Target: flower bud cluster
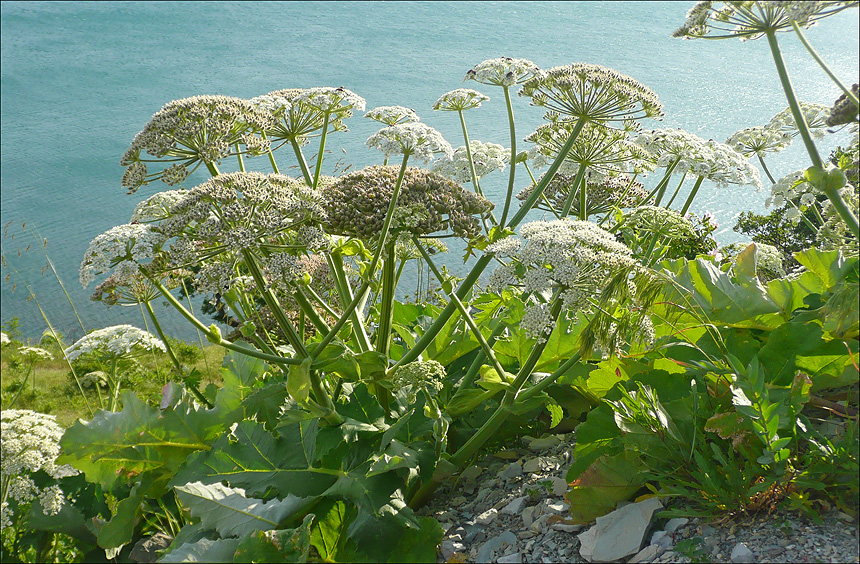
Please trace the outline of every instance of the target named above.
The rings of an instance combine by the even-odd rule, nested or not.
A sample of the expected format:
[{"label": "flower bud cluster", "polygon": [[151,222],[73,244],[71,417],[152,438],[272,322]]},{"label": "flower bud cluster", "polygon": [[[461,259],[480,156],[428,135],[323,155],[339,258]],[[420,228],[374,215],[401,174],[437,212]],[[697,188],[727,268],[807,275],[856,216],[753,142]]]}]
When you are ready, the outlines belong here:
[{"label": "flower bud cluster", "polygon": [[[822,216],[825,221],[816,234],[816,238],[819,248],[826,250],[841,250],[851,252],[856,256],[858,249],[858,241],[850,232],[845,222],[828,199],[822,202]],[[839,190],[840,195],[847,207],[856,218],[860,214],[860,194],[856,188],[850,185],[846,186]]]},{"label": "flower bud cluster", "polygon": [[[624,174],[609,176],[588,170],[585,176],[587,185],[587,210],[588,215],[608,212],[612,207],[623,208],[629,208],[637,206],[647,198],[648,194],[643,185]],[[556,174],[544,190],[544,194],[558,211],[563,208],[571,192],[577,193],[578,188],[573,185],[575,178],[575,174]],[[531,184],[515,196],[520,200],[524,201],[530,196],[535,188],[535,184]],[[572,203],[571,214],[579,215],[579,198],[575,197]],[[537,205],[538,209],[543,209],[541,205]]]},{"label": "flower bud cluster", "polygon": [[367,146],[378,149],[388,158],[394,154],[410,155],[425,162],[432,160],[437,153],[443,153],[445,157],[452,158],[453,150],[451,146],[437,130],[425,124],[417,122],[411,122],[389,126],[380,130],[375,134],[368,138],[366,142]]},{"label": "flower bud cluster", "polygon": [[[502,290],[501,284],[519,284],[524,291],[539,295],[548,295],[557,289],[565,310],[572,314],[590,311],[589,299],[597,296],[607,275],[617,268],[635,266],[630,248],[616,240],[614,236],[593,223],[566,218],[561,220],[532,222],[521,226],[520,235],[526,242],[517,252],[513,245],[502,240],[487,247],[486,251],[512,256],[513,262],[500,268],[490,278],[490,289],[497,292]],[[551,332],[553,320],[546,304],[536,302],[527,305],[521,324],[528,337],[544,341]]]},{"label": "flower bud cluster", "polygon": [[406,388],[410,388],[413,395],[419,390],[424,389],[432,396],[442,390],[446,376],[446,372],[444,366],[437,362],[432,360],[424,361],[420,360],[408,363],[398,368],[394,373],[392,377],[392,391],[396,393],[402,389]]},{"label": "flower bud cluster", "polygon": [[654,156],[659,166],[669,166],[673,161],[678,161],[673,174],[688,172],[708,179],[721,187],[730,184],[744,185],[749,184],[759,190],[763,187],[758,169],[749,163],[746,158],[728,145],[710,140],[706,140],[680,129],[644,130],[634,141]]},{"label": "flower bud cluster", "polygon": [[[832,127],[852,123],[857,123],[858,119],[858,106],[848,99],[847,95],[843,93],[828,110],[828,114],[825,124]],[[860,84],[856,83],[852,85],[851,91],[855,97],[860,96]]]},{"label": "flower bud cluster", "polygon": [[2,507],[0,507],[0,528],[5,529],[13,525],[14,510],[9,501],[15,501],[18,508],[38,498],[44,514],[53,516],[60,511],[66,500],[62,490],[56,485],[38,488],[30,475],[42,470],[54,479],[75,475],[78,471],[67,465],[57,465],[56,460],[60,452],[59,442],[64,432],[63,428],[58,425],[55,417],[27,410],[3,410],[0,414],[0,432],[2,439],[0,450],[0,474],[2,474]]},{"label": "flower bud cluster", "polygon": [[[779,208],[785,206],[789,201],[794,202],[800,201],[802,205],[810,205],[816,200],[814,187],[805,180],[804,171],[800,170],[788,174],[783,177],[775,184],[771,186],[771,195],[766,201],[766,207],[773,206]],[[800,214],[795,210],[788,210],[796,213],[787,214],[788,218],[795,222],[800,221]]]},{"label": "flower bud cluster", "polygon": [[72,362],[81,356],[93,353],[103,357],[112,359],[129,358],[149,351],[158,350],[166,353],[166,347],[161,340],[149,333],[130,325],[116,325],[94,331],[83,337],[64,351],[69,362]]},{"label": "flower bud cluster", "polygon": [[531,104],[548,109],[548,117],[552,117],[552,113],[599,122],[614,122],[646,118],[662,119],[663,108],[654,91],[634,79],[602,66],[583,63],[575,63],[550,69],[524,83],[519,95],[531,98]]},{"label": "flower bud cluster", "polygon": [[528,60],[503,57],[483,61],[474,67],[466,73],[464,80],[474,80],[482,84],[509,87],[523,82],[531,78],[542,76],[542,71],[532,62]]},{"label": "flower bud cluster", "polygon": [[491,98],[475,90],[469,89],[455,89],[444,94],[438,98],[432,107],[433,110],[444,111],[462,111],[475,108],[480,107],[483,101],[487,101]]},{"label": "flower bud cluster", "polygon": [[375,120],[388,126],[406,123],[419,122],[420,118],[414,110],[400,106],[380,106],[365,113],[364,117]]},{"label": "flower bud cluster", "polygon": [[[392,223],[392,232],[405,231],[417,235],[425,235],[446,229],[461,237],[473,237],[479,232],[479,220],[472,215],[488,213],[494,205],[484,198],[464,190],[460,185],[438,174],[425,170],[409,167],[405,171],[397,206],[409,212],[400,214],[401,221]],[[354,236],[367,241],[375,240],[379,237],[398,177],[399,167],[391,166],[371,166],[342,177],[333,185],[322,190],[325,199],[324,206],[328,218],[325,224],[327,232],[342,235]]]},{"label": "flower bud cluster", "polygon": [[[255,147],[257,142],[251,140],[257,133],[271,127],[274,122],[272,114],[246,100],[224,96],[195,96],[170,102],[154,115],[141,132],[136,135],[120,162],[128,168],[121,184],[133,194],[140,186],[160,177],[170,185],[184,180],[188,173],[187,168],[199,162],[214,163],[231,154],[232,146],[238,143],[252,143]],[[142,151],[160,160],[181,160],[164,171],[148,175],[146,166],[139,157]]]},{"label": "flower bud cluster", "polygon": [[[496,170],[504,170],[506,164],[510,162],[510,149],[505,148],[501,145],[493,143],[485,143],[473,139],[469,144],[476,175],[479,179]],[[465,146],[459,146],[453,153],[452,158],[436,160],[431,168],[432,171],[443,175],[457,182],[464,183],[471,182],[472,178],[468,153]]]},{"label": "flower bud cluster", "polygon": [[696,231],[691,221],[684,217],[677,211],[657,206],[640,206],[625,213],[623,219],[623,226],[639,233],[657,234],[668,239],[686,239],[696,237]]}]

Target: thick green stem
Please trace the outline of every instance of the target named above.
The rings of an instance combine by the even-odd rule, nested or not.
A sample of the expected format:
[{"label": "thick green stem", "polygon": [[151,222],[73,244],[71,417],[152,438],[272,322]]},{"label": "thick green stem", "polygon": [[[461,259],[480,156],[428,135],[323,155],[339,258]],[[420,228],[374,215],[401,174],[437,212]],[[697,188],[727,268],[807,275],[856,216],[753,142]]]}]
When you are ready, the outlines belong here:
[{"label": "thick green stem", "polygon": [[[110,380],[111,392],[110,411],[115,411],[118,404],[120,385],[116,378],[117,359],[113,358],[111,362]],[[95,385],[99,385],[97,381]]]},{"label": "thick green stem", "polygon": [[500,222],[500,225],[505,225],[513,194],[515,179],[517,144],[513,109],[508,85],[503,87],[508,115],[511,147],[511,158],[509,179],[505,202]]},{"label": "thick green stem", "polygon": [[327,134],[327,129],[329,121],[329,114],[327,111],[324,116],[324,121],[321,133],[319,150],[313,180],[312,187],[315,188],[318,186],[319,179],[321,172]]},{"label": "thick green stem", "polygon": [[382,269],[382,287],[379,314],[379,322],[376,337],[376,350],[387,357],[389,356],[390,340],[393,318],[393,308],[395,284],[395,268],[396,264],[395,249],[395,242],[393,241],[388,244],[386,256]]},{"label": "thick green stem", "polygon": [[578,362],[582,357],[581,351],[577,351],[573,356],[563,363],[549,376],[543,379],[538,383],[519,394],[517,399],[524,402],[542,392],[556,381]]},{"label": "thick green stem", "polygon": [[246,265],[251,273],[263,298],[285,336],[296,352],[301,357],[308,357],[308,352],[303,342],[293,326],[292,322],[287,318],[284,312],[272,290],[266,288],[267,284],[265,279],[252,253],[248,249],[243,249],[242,252]]},{"label": "thick green stem", "polygon": [[302,364],[302,359],[292,358],[285,358],[274,355],[265,354],[258,351],[237,346],[229,341],[220,337],[220,333],[217,334],[199,320],[184,307],[170,292],[160,281],[148,276],[154,287],[158,289],[165,298],[176,310],[199,330],[205,333],[208,339],[224,348],[276,364],[281,365],[289,364],[298,365]]},{"label": "thick green stem", "polygon": [[245,172],[245,168],[244,163],[241,152],[239,148],[239,144],[237,142],[235,146],[236,150],[236,154],[239,166],[240,172]]},{"label": "thick green stem", "polygon": [[776,181],[770,172],[764,161],[763,157],[757,153],[758,160],[762,167],[771,184],[776,184]]},{"label": "thick green stem", "polygon": [[338,315],[324,299],[310,286],[306,286],[304,289],[310,296],[313,299],[322,307],[325,312],[333,318],[337,319]]},{"label": "thick green stem", "polygon": [[[328,256],[342,306],[346,312],[349,306],[355,298],[348,278],[343,267],[342,256],[340,253],[332,253]],[[351,320],[353,328],[353,335],[356,345],[361,352],[366,352],[372,350],[370,339],[366,332],[364,319],[362,313],[362,309],[357,307],[349,310],[348,317]]]},{"label": "thick green stem", "polygon": [[[777,70],[797,127],[814,167],[824,170],[824,164],[811,137],[808,126],[794,94],[793,88],[789,77],[773,30],[769,30],[766,34]],[[860,239],[860,226],[857,219],[845,203],[839,193],[839,188],[831,186],[826,185],[820,188],[827,195],[837,212],[846,224],[854,237]]]},{"label": "thick green stem", "polygon": [[[277,174],[281,174],[275,160],[273,153],[270,146],[267,152],[268,157],[272,168],[273,172]],[[267,139],[267,136],[265,132],[261,132],[262,139]]]},{"label": "thick green stem", "polygon": [[[484,353],[489,359],[498,373],[500,378],[504,378],[505,371],[493,352],[492,348],[480,331],[467,309],[454,292],[448,294],[449,298],[453,301],[472,332],[478,341]],[[413,237],[414,242],[432,271],[439,281],[440,285],[444,285],[444,279],[441,273],[435,265],[426,251],[421,244],[417,237]]]},{"label": "thick green stem", "polygon": [[366,299],[366,293],[370,286],[369,280],[373,275],[381,257],[396,206],[410,153],[405,152],[393,192],[380,235],[376,250],[367,271],[368,280],[364,281],[351,301],[346,307],[338,321],[329,333],[317,347],[311,357],[315,359],[328,343],[330,343],[345,324],[349,316],[355,311],[357,306]]},{"label": "thick green stem", "polygon": [[700,187],[703,182],[704,178],[703,176],[699,176],[690,193],[685,203],[680,212],[679,212],[682,216],[686,214],[695,198]]},{"label": "thick green stem", "polygon": [[854,105],[860,107],[860,103],[857,96],[837,77],[833,73],[823,60],[818,54],[808,41],[801,29],[795,21],[791,22],[793,28],[801,42],[813,58],[831,79],[845,94]]},{"label": "thick green stem", "polygon": [[220,172],[215,164],[216,163],[205,162],[204,160],[204,163],[206,166],[212,177],[219,176]]},{"label": "thick green stem", "polygon": [[295,138],[290,138],[290,143],[293,149],[300,167],[303,175],[308,186],[312,186],[313,182],[311,175],[302,151]]},{"label": "thick green stem", "polygon": [[[569,193],[564,206],[559,217],[563,218],[567,217],[571,211],[573,202],[578,192],[577,188],[580,187],[584,180],[587,167],[581,164],[578,169],[576,177],[571,185]],[[580,206],[582,206],[582,198],[580,198]],[[581,215],[582,210],[580,210]]]},{"label": "thick green stem", "polygon": [[674,201],[679,193],[682,186],[685,180],[688,171],[685,171],[682,176],[681,180],[669,201],[664,208],[671,209],[671,206]]},{"label": "thick green stem", "polygon": [[[471,387],[475,380],[486,356],[483,350],[478,352],[478,353],[463,378],[458,389],[463,390],[471,388]],[[506,328],[506,324],[500,320],[498,324],[491,334],[487,339],[487,343],[492,347],[498,336],[502,334]]]},{"label": "thick green stem", "polygon": [[[474,164],[474,160],[471,151],[470,142],[462,109],[458,112],[463,133],[466,150],[470,168],[470,172],[475,192],[480,196],[484,196],[483,192],[480,186],[479,180],[477,176]],[[493,225],[499,225],[494,215],[491,210],[489,217]],[[485,230],[487,226],[486,221],[483,219]]]},{"label": "thick green stem", "polygon": [[303,314],[307,316],[318,332],[325,335],[330,329],[323,319],[319,315],[313,307],[305,295],[302,289],[298,289],[293,295],[301,309]]}]

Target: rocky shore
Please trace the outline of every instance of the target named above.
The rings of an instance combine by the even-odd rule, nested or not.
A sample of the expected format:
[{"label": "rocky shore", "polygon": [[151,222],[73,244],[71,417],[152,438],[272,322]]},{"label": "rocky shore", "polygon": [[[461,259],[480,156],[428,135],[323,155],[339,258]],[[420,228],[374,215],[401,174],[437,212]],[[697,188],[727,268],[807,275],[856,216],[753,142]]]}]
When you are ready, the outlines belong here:
[{"label": "rocky shore", "polygon": [[464,471],[456,482],[443,487],[431,503],[419,512],[439,520],[446,532],[437,552],[437,562],[521,563],[578,562],[658,562],[662,563],[711,562],[860,562],[857,519],[836,510],[822,516],[825,524],[815,524],[796,512],[780,511],[744,520],[711,521],[698,518],[661,518],[657,516],[664,504],[653,498],[621,506],[612,513],[584,526],[568,522],[564,494],[567,490],[565,475],[571,461],[574,439],[572,434],[550,435],[536,439],[525,437],[520,445],[490,455]]}]

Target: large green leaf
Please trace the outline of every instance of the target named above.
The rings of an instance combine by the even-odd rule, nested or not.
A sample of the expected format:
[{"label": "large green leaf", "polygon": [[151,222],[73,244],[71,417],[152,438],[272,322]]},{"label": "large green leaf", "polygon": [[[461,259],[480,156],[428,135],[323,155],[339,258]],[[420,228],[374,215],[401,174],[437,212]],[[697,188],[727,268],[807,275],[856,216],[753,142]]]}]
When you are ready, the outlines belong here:
[{"label": "large green leaf", "polygon": [[378,517],[366,512],[360,512],[349,531],[350,537],[360,549],[354,561],[385,562],[436,562],[436,548],[441,540],[443,532],[437,521],[428,517],[422,517],[408,523],[388,515]]},{"label": "large green leaf", "polygon": [[599,457],[578,477],[570,483],[571,488],[564,497],[570,505],[571,518],[576,523],[585,524],[614,510],[618,502],[630,498],[645,482],[642,476],[645,466],[635,453],[626,451],[613,455]]},{"label": "large green leaf", "polygon": [[250,495],[265,496],[270,490],[281,496],[290,494],[301,497],[320,495],[337,479],[331,472],[313,467],[316,457],[317,419],[282,427],[278,438],[269,432],[261,425],[252,421],[242,421],[235,426],[232,431],[216,440],[209,451],[196,453],[188,458],[188,462],[177,474],[172,483],[176,485],[196,481],[209,484],[225,481],[232,486],[244,488]]},{"label": "large green leaf", "polygon": [[290,494],[284,499],[265,502],[252,498],[247,498],[242,488],[232,488],[216,483],[206,485],[201,482],[192,482],[175,488],[177,497],[190,512],[192,516],[200,518],[203,527],[217,531],[222,537],[241,536],[258,531],[264,531],[276,528],[282,520],[304,507],[304,500]]},{"label": "large green leaf", "polygon": [[347,534],[348,529],[358,513],[354,505],[331,499],[324,499],[313,509],[317,517],[311,530],[310,542],[316,549],[323,561],[334,562],[342,562],[354,560],[354,551]]},{"label": "large green leaf", "polygon": [[795,259],[817,277],[818,277],[825,289],[829,289],[833,287],[846,277],[851,270],[856,267],[857,261],[856,257],[848,258],[844,257],[840,251],[824,251],[813,248],[801,252],[795,253]]},{"label": "large green leaf", "polygon": [[232,562],[234,554],[239,543],[239,539],[234,538],[213,540],[204,538],[193,542],[184,544],[174,549],[159,560],[159,562],[169,563],[178,562]]},{"label": "large green leaf", "polygon": [[782,325],[772,332],[767,342],[759,352],[758,357],[768,373],[771,384],[782,386],[790,386],[798,369],[806,373],[811,377],[814,391],[824,388],[850,384],[857,380],[857,372],[853,367],[851,353],[857,358],[857,340],[824,340],[822,327],[814,322],[790,322]]},{"label": "large green leaf", "polygon": [[98,533],[98,545],[102,548],[111,549],[120,548],[132,540],[136,523],[142,513],[142,504],[144,497],[139,487],[135,487],[130,496],[118,502],[111,519],[101,527]]},{"label": "large green leaf", "polygon": [[233,560],[235,562],[272,563],[293,562],[307,562],[310,547],[311,525],[314,518],[314,514],[308,514],[300,526],[292,529],[270,530],[251,533],[241,540],[236,550]]},{"label": "large green leaf", "polygon": [[785,320],[780,314],[780,308],[769,297],[766,290],[756,281],[735,280],[729,273],[723,271],[715,265],[703,259],[688,261],[681,259],[676,261],[665,261],[659,265],[669,272],[678,287],[672,286],[669,293],[673,300],[683,305],[688,299],[700,308],[708,320],[717,324],[738,327],[754,327],[769,328],[777,326]]}]

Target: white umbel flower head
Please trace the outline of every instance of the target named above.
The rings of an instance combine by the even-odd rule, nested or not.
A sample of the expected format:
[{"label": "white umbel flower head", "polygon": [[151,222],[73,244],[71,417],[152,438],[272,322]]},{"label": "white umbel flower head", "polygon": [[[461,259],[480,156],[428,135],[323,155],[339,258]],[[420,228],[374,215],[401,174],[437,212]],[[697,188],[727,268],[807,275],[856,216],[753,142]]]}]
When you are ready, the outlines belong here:
[{"label": "white umbel flower head", "polygon": [[158,251],[166,239],[161,233],[156,233],[148,224],[127,224],[117,226],[98,236],[91,242],[85,254],[79,270],[79,281],[84,288],[95,279],[95,274],[105,273],[112,269],[122,278],[139,274],[139,263],[152,258]]},{"label": "white umbel flower head", "polygon": [[726,140],[726,144],[746,157],[756,155],[763,157],[768,153],[775,153],[781,151],[790,146],[792,139],[790,134],[780,128],[767,125],[747,128],[737,131]]},{"label": "white umbel flower head", "polygon": [[304,90],[293,100],[293,103],[306,105],[325,113],[336,113],[341,115],[341,117],[349,117],[343,114],[348,112],[350,116],[353,110],[365,111],[366,103],[364,98],[349,90],[342,87],[316,87]]},{"label": "white umbel flower head", "polygon": [[384,153],[387,158],[394,154],[400,154],[413,156],[425,162],[432,160],[437,153],[442,153],[450,159],[453,155],[453,149],[439,131],[422,123],[404,123],[383,128],[369,138],[366,143],[369,147],[375,148]]},{"label": "white umbel flower head", "polygon": [[446,93],[439,97],[433,105],[433,110],[444,111],[462,111],[475,108],[480,107],[483,101],[488,101],[490,98],[475,90],[469,89],[456,89]]},{"label": "white umbel flower head", "polygon": [[27,346],[23,346],[18,349],[18,353],[26,357],[31,362],[53,360],[53,355],[48,351],[42,348]]},{"label": "white umbel flower head", "polygon": [[364,117],[374,120],[389,126],[404,123],[420,122],[420,118],[414,110],[401,106],[380,106],[365,113]]},{"label": "white umbel flower head", "polygon": [[506,57],[484,60],[466,73],[464,80],[473,80],[483,84],[508,87],[521,83],[534,77],[542,75],[542,71],[531,61],[524,59],[518,59]]},{"label": "white umbel flower head", "polygon": [[[820,104],[810,103],[798,101],[799,107],[805,121],[813,136],[819,139],[824,138],[827,131],[827,120],[830,114],[831,107]],[[799,134],[798,128],[790,107],[786,107],[785,109],[773,117],[765,127],[777,129],[786,133],[793,137]]]},{"label": "white umbel flower head", "polygon": [[149,351],[158,350],[166,353],[166,348],[163,342],[152,334],[130,325],[116,325],[94,331],[80,339],[64,351],[70,363],[83,355],[90,353],[96,353],[103,357],[112,359],[129,358]]},{"label": "white umbel flower head", "polygon": [[11,343],[11,339],[10,339],[9,335],[4,332],[0,332],[0,345],[6,345]]},{"label": "white umbel flower head", "polygon": [[[493,143],[486,143],[476,140],[471,140],[469,146],[475,169],[475,175],[480,179],[496,170],[503,170],[510,161],[510,149],[505,148],[501,145]],[[441,159],[434,162],[431,170],[461,183],[471,182],[472,178],[467,150],[465,146],[459,146],[453,153],[451,159]]]},{"label": "white umbel flower head", "polygon": [[63,428],[58,425],[54,416],[39,413],[27,410],[5,410],[0,413],[0,433],[2,437],[0,444],[0,484],[3,501],[0,518],[3,528],[12,526],[13,511],[9,501],[15,501],[19,507],[38,498],[46,515],[53,515],[59,512],[65,502],[65,497],[57,485],[52,485],[40,490],[29,475],[42,470],[52,478],[57,479],[78,474],[77,470],[67,465],[57,465],[56,460],[60,452],[59,442],[64,432]]},{"label": "white umbel flower head", "polygon": [[131,223],[145,223],[163,220],[170,216],[170,209],[189,194],[188,190],[169,190],[157,193],[138,204],[135,208],[130,220]]},{"label": "white umbel flower head", "polygon": [[[771,195],[766,201],[766,207],[773,206],[779,208],[785,205],[788,201],[792,201],[809,196],[814,197],[815,190],[811,184],[805,180],[804,171],[800,170],[788,174],[784,176],[771,187]],[[800,220],[799,215],[796,219]]]}]

